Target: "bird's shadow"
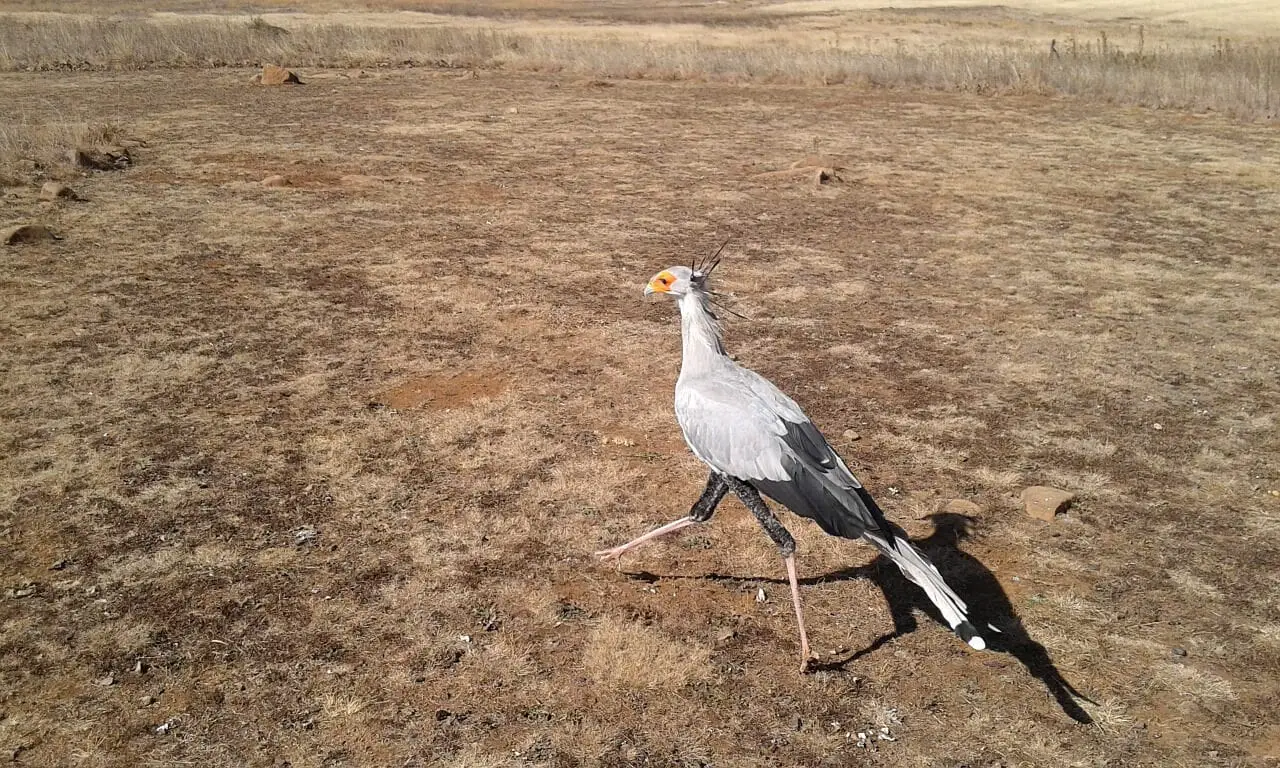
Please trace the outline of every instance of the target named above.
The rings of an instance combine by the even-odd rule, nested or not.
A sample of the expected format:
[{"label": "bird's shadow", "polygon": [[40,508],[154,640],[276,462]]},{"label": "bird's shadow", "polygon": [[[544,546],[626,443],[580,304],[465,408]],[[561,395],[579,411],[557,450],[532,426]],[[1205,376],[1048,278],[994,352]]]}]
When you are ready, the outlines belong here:
[{"label": "bird's shadow", "polygon": [[[940,513],[928,517],[935,524],[931,536],[912,540],[934,563],[947,581],[966,602],[970,620],[987,641],[989,650],[1008,654],[1017,659],[1031,675],[1041,680],[1066,714],[1078,722],[1088,724],[1094,722],[1078,701],[1094,703],[1073,687],[1062,675],[1043,646],[1032,638],[1018,617],[1010,600],[993,573],[976,557],[960,549],[959,542],[968,537],[973,526],[973,519],[962,514]],[[888,604],[894,625],[893,631],[882,635],[866,647],[834,660],[811,665],[811,669],[841,669],[892,641],[917,629],[916,609],[946,627],[942,617],[921,589],[908,581],[893,562],[882,555],[867,565],[841,570],[799,580],[807,585],[857,579],[869,579],[880,588]],[[743,577],[712,574],[704,578],[727,581],[743,581]],[[652,574],[642,572],[630,575],[639,579],[655,579]],[[783,581],[779,579],[750,579],[754,581]]]}]

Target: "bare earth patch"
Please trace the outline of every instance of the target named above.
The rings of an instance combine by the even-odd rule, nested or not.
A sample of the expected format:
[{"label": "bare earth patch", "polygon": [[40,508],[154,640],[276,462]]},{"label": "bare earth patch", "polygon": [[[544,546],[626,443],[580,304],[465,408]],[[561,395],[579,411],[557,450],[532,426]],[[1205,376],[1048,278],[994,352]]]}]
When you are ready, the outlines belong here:
[{"label": "bare earth patch", "polygon": [[479,397],[492,397],[503,389],[501,374],[495,371],[490,373],[471,373],[467,372],[418,377],[376,395],[373,399],[374,404],[402,410],[426,406],[433,409],[444,409],[462,406]]},{"label": "bare earth patch", "polygon": [[[568,77],[403,69],[364,79],[323,72],[295,90],[252,88],[249,68],[184,73],[0,74],[0,89],[40,121],[89,119],[84,93],[111,93],[116,116],[147,144],[133,167],[75,181],[88,203],[41,208],[33,187],[5,193],[14,220],[39,216],[64,239],[5,249],[0,293],[0,748],[20,765],[820,766],[1259,765],[1274,756],[1280,615],[1278,475],[1280,166],[1270,125],[1051,99],[796,86],[622,81],[601,89]],[[704,479],[679,439],[670,404],[680,344],[673,307],[639,299],[654,270],[710,251],[731,231],[735,236],[718,275],[743,319],[726,316],[730,349],[802,401],[860,476],[976,608],[1005,631],[994,652],[974,653],[919,609],[920,597],[867,549],[794,520],[811,635],[825,668],[801,677],[782,563],[746,511],[728,502],[712,522],[606,568],[588,554],[684,514]],[[757,178],[810,155],[838,158],[850,184],[782,184]],[[1029,484],[1072,491],[1073,506],[1049,524],[1026,517],[1018,495]],[[295,189],[263,188],[263,177],[297,174]],[[942,510],[952,498],[972,501],[971,515]]]}]

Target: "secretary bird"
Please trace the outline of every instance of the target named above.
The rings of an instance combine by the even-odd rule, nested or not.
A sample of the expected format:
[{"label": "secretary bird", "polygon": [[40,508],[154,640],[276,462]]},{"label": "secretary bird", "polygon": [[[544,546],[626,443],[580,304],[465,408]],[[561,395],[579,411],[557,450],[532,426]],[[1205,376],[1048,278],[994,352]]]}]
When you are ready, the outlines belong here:
[{"label": "secretary bird", "polygon": [[705,266],[673,266],[654,275],[643,294],[667,294],[678,301],[682,322],[682,363],[675,389],[675,414],[692,453],[711,468],[705,489],[687,515],[619,546],[594,553],[603,560],[615,559],[649,541],[697,523],[707,522],[724,496],[732,490],[763,527],[784,557],[800,638],[802,672],[812,659],[805,626],[795,564],[795,540],[762,500],[761,493],[816,523],[829,535],[867,541],[895,563],[910,581],[920,586],[954,631],[975,650],[987,646],[968,619],[966,606],[923,553],[914,547],[901,529],[887,521],[882,511],[800,407],[765,378],[733,361],[726,353],[717,316],[712,311],[708,278],[718,262],[718,252]]}]

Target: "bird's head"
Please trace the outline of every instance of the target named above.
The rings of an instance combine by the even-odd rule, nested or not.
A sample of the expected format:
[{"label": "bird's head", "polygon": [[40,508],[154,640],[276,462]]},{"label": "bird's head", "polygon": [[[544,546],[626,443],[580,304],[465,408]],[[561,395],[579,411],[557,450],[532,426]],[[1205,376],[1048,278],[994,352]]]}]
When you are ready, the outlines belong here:
[{"label": "bird's head", "polygon": [[690,266],[673,266],[663,270],[654,275],[644,289],[645,297],[656,293],[669,295],[678,299],[692,292],[709,293],[707,282],[712,272],[719,263],[720,254],[728,243],[727,239],[711,258],[699,264],[697,260]]},{"label": "bird's head", "polygon": [[695,271],[687,266],[673,266],[659,272],[653,276],[644,289],[644,296],[655,294],[666,294],[679,299],[692,291],[702,289],[706,280],[706,275]]}]

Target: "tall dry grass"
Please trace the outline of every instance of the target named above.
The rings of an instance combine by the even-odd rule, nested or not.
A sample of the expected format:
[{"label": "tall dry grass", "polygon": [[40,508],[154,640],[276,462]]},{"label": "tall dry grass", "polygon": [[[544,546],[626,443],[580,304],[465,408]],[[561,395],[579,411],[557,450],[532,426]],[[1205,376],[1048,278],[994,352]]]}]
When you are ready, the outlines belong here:
[{"label": "tall dry grass", "polygon": [[0,117],[0,186],[19,186],[35,180],[64,178],[73,174],[76,169],[72,153],[76,148],[93,148],[116,144],[124,133],[119,125],[112,123],[94,123],[71,120],[53,120],[29,117],[19,111]]},{"label": "tall dry grass", "polygon": [[170,21],[72,16],[6,17],[0,25],[0,70],[253,66],[269,62],[298,67],[355,67],[415,65],[553,71],[600,77],[841,84],[852,83],[881,87],[911,87],[998,94],[1062,94],[1120,104],[1223,112],[1242,119],[1269,120],[1280,116],[1280,41],[1269,39],[1234,45],[1229,41],[1139,41],[1126,51],[1103,36],[1091,41],[1061,40],[1052,54],[1047,41],[1018,40],[1003,45],[962,41],[928,45],[873,39],[835,44],[744,35],[740,44],[624,35],[605,29],[589,34],[543,34],[459,25],[401,27],[307,22],[285,28],[263,22],[198,18]]}]

